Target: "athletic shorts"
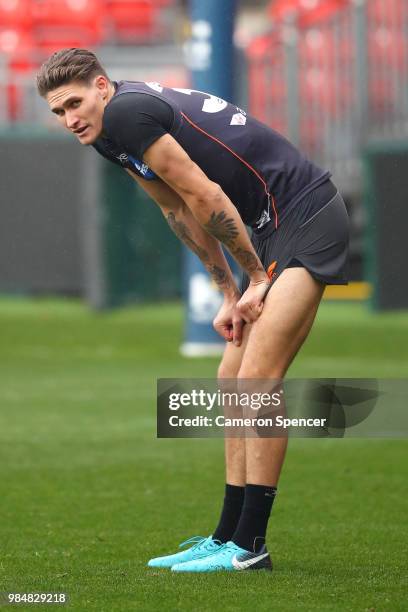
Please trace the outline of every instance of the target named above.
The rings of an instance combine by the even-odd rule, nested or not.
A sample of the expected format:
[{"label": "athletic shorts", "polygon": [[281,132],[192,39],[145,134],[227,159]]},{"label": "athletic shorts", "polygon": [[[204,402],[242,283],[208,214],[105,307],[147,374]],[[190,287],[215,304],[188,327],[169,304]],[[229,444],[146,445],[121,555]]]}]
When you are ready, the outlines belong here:
[{"label": "athletic shorts", "polygon": [[[251,240],[255,250],[272,282],[288,267],[305,267],[316,280],[329,285],[346,285],[348,281],[349,218],[343,199],[332,182],[328,180],[307,195],[289,215],[283,219],[276,230],[269,224],[260,230],[254,230]],[[241,283],[241,292],[245,291],[250,281],[245,273]]]}]

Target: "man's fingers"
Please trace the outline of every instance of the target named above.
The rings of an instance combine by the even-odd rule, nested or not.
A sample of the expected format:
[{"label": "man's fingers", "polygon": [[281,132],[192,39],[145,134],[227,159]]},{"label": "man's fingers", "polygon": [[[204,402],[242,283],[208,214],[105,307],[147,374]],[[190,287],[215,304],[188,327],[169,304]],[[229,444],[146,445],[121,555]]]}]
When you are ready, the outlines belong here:
[{"label": "man's fingers", "polygon": [[253,322],[253,316],[251,311],[248,306],[249,305],[243,304],[244,305],[238,304],[238,311],[243,320],[247,323],[249,323]]},{"label": "man's fingers", "polygon": [[231,342],[233,339],[233,331],[232,326],[226,325],[222,325],[214,324],[214,327],[216,331],[222,338],[228,342]]},{"label": "man's fingers", "polygon": [[263,302],[259,303],[260,304],[253,305],[250,303],[246,303],[242,304],[239,302],[237,306],[239,312],[241,316],[247,323],[251,323],[257,320],[262,312],[263,306]]},{"label": "man's fingers", "polygon": [[244,322],[242,319],[236,319],[238,320],[233,320],[233,341],[235,346],[240,346],[242,341],[242,333]]},{"label": "man's fingers", "polygon": [[252,286],[250,285],[240,300],[237,305],[237,309],[242,318],[248,323],[252,323],[257,320],[262,312],[266,296],[271,287],[271,283],[267,282],[264,282],[260,284]]},{"label": "man's fingers", "polygon": [[228,342],[231,342],[233,339],[233,332],[232,328],[228,327],[223,327],[221,331],[219,332],[222,337]]},{"label": "man's fingers", "polygon": [[255,319],[253,318],[252,314],[247,313],[245,311],[241,311],[241,315],[243,319],[246,323],[250,323],[254,322]]}]

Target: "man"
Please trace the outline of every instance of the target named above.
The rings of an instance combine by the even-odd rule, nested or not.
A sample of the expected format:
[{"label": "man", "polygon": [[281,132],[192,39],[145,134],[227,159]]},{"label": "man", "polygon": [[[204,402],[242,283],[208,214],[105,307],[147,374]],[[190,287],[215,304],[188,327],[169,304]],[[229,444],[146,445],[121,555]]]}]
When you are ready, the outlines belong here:
[{"label": "man", "polygon": [[[37,78],[38,89],[63,127],[75,134],[81,144],[93,146],[101,155],[124,168],[159,205],[173,231],[199,257],[224,295],[224,302],[214,321],[215,328],[228,343],[218,373],[219,378],[281,380],[310,330],[326,284],[345,284],[348,237],[348,218],[343,202],[329,175],[306,159],[284,138],[248,115],[245,111],[212,95],[191,90],[166,88],[157,83],[112,82],[93,53],[78,48],[56,52],[42,67]],[[171,567],[173,571],[204,572],[218,570],[271,569],[271,560],[265,544],[266,530],[287,445],[286,438],[237,437],[225,439],[226,467],[226,490],[220,521],[212,535],[206,538],[192,538],[185,543],[193,546],[176,554],[152,559],[148,565],[155,567]],[[245,273],[240,293],[223,254],[221,243],[229,250]],[[244,224],[253,228],[251,243]]]}]

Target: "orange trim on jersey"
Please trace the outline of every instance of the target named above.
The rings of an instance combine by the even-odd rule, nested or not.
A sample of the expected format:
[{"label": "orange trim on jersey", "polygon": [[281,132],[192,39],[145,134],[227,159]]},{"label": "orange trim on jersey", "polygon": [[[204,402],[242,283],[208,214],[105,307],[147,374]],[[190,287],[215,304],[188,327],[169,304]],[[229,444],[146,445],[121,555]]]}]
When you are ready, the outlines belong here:
[{"label": "orange trim on jersey", "polygon": [[187,120],[189,124],[203,134],[219,144],[225,148],[251,171],[255,174],[255,175],[263,184],[266,195],[271,199],[274,213],[275,217],[275,230],[278,226],[278,216],[276,208],[274,196],[268,191],[267,185],[265,181],[259,173],[246,161],[227,145],[223,142],[214,136],[210,134],[201,128],[192,121],[185,113],[181,112],[182,117]]}]

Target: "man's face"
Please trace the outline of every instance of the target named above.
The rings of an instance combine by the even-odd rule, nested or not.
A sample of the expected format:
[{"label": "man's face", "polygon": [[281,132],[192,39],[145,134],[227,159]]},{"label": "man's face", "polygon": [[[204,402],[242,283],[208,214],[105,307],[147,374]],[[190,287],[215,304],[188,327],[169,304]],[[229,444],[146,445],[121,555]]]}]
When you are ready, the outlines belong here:
[{"label": "man's face", "polygon": [[49,92],[46,98],[52,112],[56,114],[60,124],[71,132],[75,134],[81,144],[90,145],[101,135],[103,114],[106,105],[113,93],[112,86],[104,76],[98,76],[89,84],[76,81],[61,86]]}]

